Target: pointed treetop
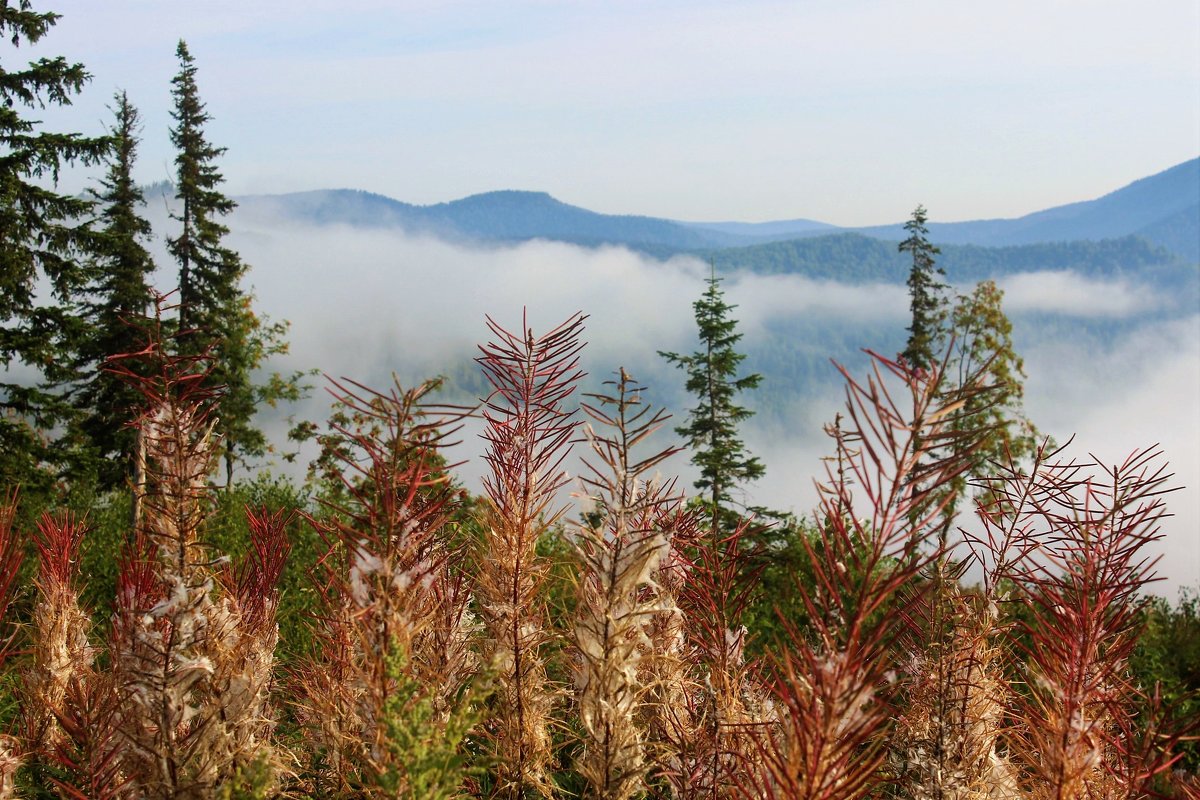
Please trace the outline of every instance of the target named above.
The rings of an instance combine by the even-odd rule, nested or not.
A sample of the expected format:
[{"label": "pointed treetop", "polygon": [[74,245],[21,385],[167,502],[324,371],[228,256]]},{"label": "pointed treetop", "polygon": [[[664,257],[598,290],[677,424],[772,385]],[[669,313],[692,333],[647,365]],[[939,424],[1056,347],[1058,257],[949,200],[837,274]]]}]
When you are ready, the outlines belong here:
[{"label": "pointed treetop", "polygon": [[738,434],[738,424],[753,416],[753,412],[735,403],[736,394],[757,387],[763,378],[758,374],[738,376],[739,366],[746,356],[733,348],[743,335],[737,332],[737,321],[730,316],[736,306],[726,303],[715,268],[710,272],[705,293],[693,304],[701,349],[689,356],[659,351],[659,355],[687,373],[686,390],[698,399],[698,405],[689,411],[686,424],[676,428],[676,432],[687,440],[693,452],[692,461],[701,471],[701,476],[693,485],[706,493],[714,511],[731,501],[730,493],[736,484],[760,478],[765,472],[764,464],[748,453]]},{"label": "pointed treetop", "polygon": [[935,361],[937,351],[942,348],[947,300],[944,294],[946,287],[938,278],[945,273],[936,264],[934,257],[941,252],[928,240],[927,210],[919,204],[904,227],[910,235],[898,246],[899,252],[911,254],[912,262],[908,282],[912,320],[909,329],[910,334],[906,348],[900,355],[909,365],[921,369],[929,369]]}]

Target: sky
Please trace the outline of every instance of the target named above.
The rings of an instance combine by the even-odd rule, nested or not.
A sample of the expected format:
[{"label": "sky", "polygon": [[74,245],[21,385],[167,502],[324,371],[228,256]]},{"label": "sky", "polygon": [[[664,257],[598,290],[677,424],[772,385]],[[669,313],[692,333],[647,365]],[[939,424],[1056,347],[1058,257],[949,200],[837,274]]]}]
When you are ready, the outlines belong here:
[{"label": "sky", "polygon": [[540,190],[590,210],[708,221],[810,218],[845,226],[901,221],[920,202],[940,221],[1014,216],[1104,194],[1200,154],[1200,4],[1192,0],[1012,0],[987,4],[945,0],[746,0],[734,3],[709,0],[198,0],[58,0],[49,5],[34,5],[63,14],[57,26],[29,55],[62,55],[86,65],[94,79],[70,111],[47,110],[43,119],[66,129],[96,132],[108,123],[113,91],[124,89],[145,118],[139,177],[146,182],[170,178],[172,153],[167,135],[176,42],[184,37],[197,62],[199,89],[211,115],[209,140],[228,149],[221,165],[231,194],[275,193],[324,188],[358,188],[425,205],[496,189]]}]

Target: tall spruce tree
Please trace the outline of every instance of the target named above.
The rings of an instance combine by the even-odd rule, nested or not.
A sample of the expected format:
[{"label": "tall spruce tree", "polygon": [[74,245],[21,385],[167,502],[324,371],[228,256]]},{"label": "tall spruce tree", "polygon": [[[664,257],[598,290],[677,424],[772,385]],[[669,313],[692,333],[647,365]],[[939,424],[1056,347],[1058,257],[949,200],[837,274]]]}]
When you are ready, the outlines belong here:
[{"label": "tall spruce tree", "polygon": [[145,198],[132,175],[139,140],[140,116],[123,91],[114,94],[114,121],[110,130],[114,145],[100,190],[91,194],[102,207],[101,224],[96,236],[96,256],[91,264],[87,297],[81,306],[90,331],[80,352],[79,369],[87,376],[75,403],[85,413],[80,425],[98,461],[99,488],[110,489],[123,485],[133,474],[137,434],[127,423],[143,401],[140,394],[125,381],[104,370],[104,360],[116,355],[137,352],[145,345],[145,330],[155,295],[149,283],[155,265],[144,244],[152,234],[151,224],[140,215]]},{"label": "tall spruce tree", "polygon": [[233,211],[237,204],[221,192],[223,178],[215,162],[227,149],[214,146],[207,141],[203,126],[211,120],[199,96],[196,80],[197,69],[185,41],[180,40],[176,51],[181,71],[172,79],[173,118],[176,124],[170,131],[171,140],[176,149],[176,197],[180,208],[172,217],[183,226],[178,236],[168,240],[169,251],[179,265],[179,325],[182,330],[202,329],[202,335],[193,338],[199,349],[221,335],[225,318],[240,297],[240,281],[246,269],[238,254],[223,243],[230,230],[218,220]]},{"label": "tall spruce tree", "polygon": [[752,411],[735,403],[738,393],[757,388],[763,377],[758,374],[739,376],[738,369],[745,356],[734,349],[742,335],[736,332],[737,322],[729,315],[737,307],[727,304],[714,268],[708,279],[705,293],[693,304],[701,348],[689,356],[660,351],[659,355],[687,373],[686,388],[699,402],[688,414],[687,424],[676,428],[676,432],[688,441],[692,450],[692,461],[700,470],[700,476],[693,485],[706,495],[713,515],[715,529],[721,525],[722,512],[728,510],[732,500],[731,493],[738,484],[760,478],[765,472],[764,465],[747,451],[739,436],[738,425],[753,416]]},{"label": "tall spruce tree", "polygon": [[958,296],[953,302],[940,278],[945,274],[934,262],[940,250],[929,242],[925,207],[918,205],[905,227],[910,235],[899,246],[900,251],[911,253],[912,265],[908,279],[912,320],[906,349],[899,355],[912,367],[927,370],[945,361],[947,372],[940,377],[946,396],[974,386],[987,389],[982,392],[967,391],[965,404],[952,418],[951,427],[962,435],[954,441],[970,443],[970,467],[945,487],[948,496],[939,537],[944,546],[962,501],[969,495],[970,480],[990,474],[993,463],[1005,463],[1032,455],[1039,435],[1022,411],[1024,364],[1013,348],[1011,337],[1012,325],[1000,306],[1003,294],[991,280],[978,284],[970,295]]},{"label": "tall spruce tree", "polygon": [[[97,163],[111,145],[107,138],[45,131],[28,115],[48,105],[69,105],[90,78],[84,67],[60,57],[43,57],[14,71],[0,66],[0,373],[0,486],[24,485],[27,491],[47,490],[72,468],[68,450],[53,440],[73,415],[65,387],[74,379],[74,352],[83,331],[72,304],[84,279],[82,260],[93,244],[85,222],[92,204],[86,199],[58,193],[53,187],[64,165]],[[30,0],[0,0],[0,39],[14,48],[40,41],[60,18],[57,14],[32,10]]]},{"label": "tall spruce tree", "polygon": [[941,251],[928,240],[926,209],[919,204],[904,227],[909,235],[899,246],[899,251],[911,254],[912,263],[907,283],[909,288],[911,313],[910,335],[905,350],[900,354],[910,366],[928,370],[936,361],[944,341],[943,327],[946,319],[945,285],[938,279],[945,272],[936,266],[935,257]]},{"label": "tall spruce tree", "polygon": [[223,178],[215,162],[227,149],[209,144],[203,128],[210,119],[198,94],[195,62],[183,40],[176,47],[181,69],[172,82],[174,128],[169,132],[176,149],[176,197],[179,207],[173,218],[182,226],[179,235],[168,240],[168,249],[179,265],[179,326],[182,333],[181,346],[194,353],[209,351],[215,362],[209,378],[214,388],[221,387],[218,416],[227,483],[231,483],[235,462],[265,453],[266,437],[252,422],[258,402],[296,393],[295,379],[274,379],[266,387],[255,387],[251,375],[269,355],[287,350],[283,340],[286,324],[272,325],[253,312],[252,297],[241,289],[241,281],[247,270],[238,253],[224,244],[230,229],[218,220],[232,212],[237,204],[221,192]]}]

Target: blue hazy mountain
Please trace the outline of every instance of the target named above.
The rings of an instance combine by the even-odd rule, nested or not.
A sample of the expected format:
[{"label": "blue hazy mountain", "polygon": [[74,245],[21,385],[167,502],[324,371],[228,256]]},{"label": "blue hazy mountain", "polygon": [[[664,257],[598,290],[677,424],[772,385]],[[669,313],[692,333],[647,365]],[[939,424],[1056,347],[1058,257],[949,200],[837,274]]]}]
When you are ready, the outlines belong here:
[{"label": "blue hazy mountain", "polygon": [[[686,222],[643,216],[602,214],[559,201],[545,192],[496,191],[431,205],[416,205],[361,191],[343,189],[238,198],[244,213],[276,215],[303,224],[396,229],[460,241],[507,242],[546,239],[588,246],[621,245],[659,257],[692,252],[711,257],[725,248],[739,248],[749,261],[760,255],[769,261],[768,271],[787,270],[787,257],[795,266],[822,258],[844,257],[867,244],[811,242],[813,238],[827,239],[831,234],[857,234],[875,241],[895,242],[904,236],[902,223],[858,228],[843,228],[804,218],[764,222]],[[1101,197],[1039,211],[1018,218],[930,224],[930,238],[940,246],[1010,247],[1043,243],[1094,242],[1137,236],[1188,262],[1200,261],[1200,161],[1199,157],[1138,181]],[[760,250],[747,248],[785,242],[791,245]],[[1010,250],[1009,255],[1029,255]]]},{"label": "blue hazy mountain", "polygon": [[606,215],[564,203],[543,192],[505,190],[480,194],[445,203],[422,206],[405,203],[380,195],[354,190],[325,190],[282,195],[252,196],[237,200],[251,214],[274,213],[300,223],[323,225],[338,224],[374,228],[399,228],[409,233],[426,234],[457,240],[507,242],[546,239],[589,246],[622,245],[659,255],[753,242],[761,239],[684,225],[670,220],[630,215]]},{"label": "blue hazy mountain", "polygon": [[1171,216],[1165,217],[1137,230],[1134,234],[1147,240],[1160,245],[1191,263],[1200,262],[1200,203],[1196,203]]},{"label": "blue hazy mountain", "polygon": [[720,232],[743,238],[762,240],[784,240],[801,236],[816,235],[840,230],[837,226],[808,219],[793,219],[767,222],[685,222],[681,224],[695,229]]},{"label": "blue hazy mountain", "polygon": [[[1035,212],[1019,218],[929,224],[931,240],[945,244],[1016,245],[1042,242],[1093,241],[1137,235],[1169,249],[1188,261],[1200,260],[1200,157],[1131,183],[1097,199],[1069,204]],[[893,225],[858,228],[857,232],[877,238],[899,240],[905,236],[901,222]]]}]

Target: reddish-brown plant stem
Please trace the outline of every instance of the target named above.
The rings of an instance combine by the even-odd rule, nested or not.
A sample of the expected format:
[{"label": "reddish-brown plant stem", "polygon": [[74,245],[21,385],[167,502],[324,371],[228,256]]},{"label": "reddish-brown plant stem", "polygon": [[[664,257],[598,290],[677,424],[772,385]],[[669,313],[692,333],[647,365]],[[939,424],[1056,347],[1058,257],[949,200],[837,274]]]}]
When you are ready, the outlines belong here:
[{"label": "reddish-brown plant stem", "polygon": [[646,617],[671,610],[654,591],[654,577],[670,550],[670,529],[659,527],[665,511],[678,503],[670,489],[649,478],[647,474],[677,450],[669,448],[638,460],[632,450],[659,428],[668,416],[663,412],[653,412],[641,399],[642,388],[621,368],[616,381],[607,381],[613,393],[588,395],[593,402],[583,404],[584,411],[600,428],[599,433],[589,424],[585,431],[594,457],[584,460],[590,473],[583,482],[587,495],[576,544],[581,569],[575,627],[577,707],[584,733],[582,754],[577,762],[579,772],[588,782],[592,796],[606,800],[626,800],[645,788],[647,772],[644,715],[639,713],[649,688],[640,681],[647,675],[643,662],[654,658],[653,643],[646,635]]},{"label": "reddish-brown plant stem", "polygon": [[551,757],[549,729],[555,692],[548,687],[541,651],[548,635],[543,622],[540,589],[545,568],[535,551],[538,540],[563,512],[554,506],[556,492],[568,481],[562,466],[576,428],[575,414],[565,406],[582,375],[578,368],[583,318],[578,314],[538,338],[523,319],[521,332],[515,335],[488,319],[494,338],[477,360],[493,390],[484,403],[487,474],[483,481],[489,504],[476,584],[485,628],[484,659],[497,676],[500,695],[490,726],[498,766],[495,777],[496,795],[515,798],[550,794],[547,767]]},{"label": "reddish-brown plant stem", "polygon": [[[470,625],[467,594],[454,564],[461,559],[461,546],[453,542],[449,520],[461,501],[439,452],[460,426],[460,411],[426,403],[435,383],[380,393],[345,380],[331,389],[343,413],[327,439],[344,499],[326,500],[324,512],[308,519],[328,546],[314,576],[324,607],[316,626],[319,653],[296,673],[293,683],[300,696],[298,711],[313,744],[313,756],[323,759],[327,769],[315,776],[320,793],[343,795],[356,786],[367,796],[384,796],[385,776],[396,776],[402,792],[411,791],[406,752],[398,750],[390,731],[396,702],[410,704],[428,700],[436,712],[432,730],[408,732],[414,737],[436,737],[475,665],[465,645]],[[399,683],[420,687],[419,697],[400,697]]]},{"label": "reddish-brown plant stem", "polygon": [[1029,616],[1021,622],[1029,690],[1014,697],[1015,726],[1007,738],[1036,798],[1056,798],[1086,796],[1141,797],[1153,776],[1170,766],[1170,737],[1159,748],[1139,749],[1131,736],[1141,690],[1131,682],[1128,665],[1141,625],[1142,590],[1153,578],[1154,561],[1146,548],[1158,539],[1169,475],[1156,448],[1136,452],[1119,465],[1105,466],[1094,460],[1037,460],[1029,480],[1012,468],[994,484],[997,499],[982,512],[985,524],[1016,540],[1019,557],[1008,560],[1000,576],[1012,583]]},{"label": "reddish-brown plant stem", "polygon": [[91,625],[89,616],[80,606],[77,579],[79,548],[87,527],[83,519],[68,512],[53,515],[48,512],[39,520],[34,540],[39,559],[38,600],[34,610],[33,639],[33,665],[25,675],[25,737],[27,746],[45,756],[50,754],[62,737],[56,718],[65,713],[66,688],[73,682],[85,681],[96,652],[87,639]]},{"label": "reddish-brown plant stem", "polygon": [[924,568],[942,557],[934,538],[946,500],[937,493],[964,470],[972,443],[956,439],[949,420],[964,404],[962,394],[945,396],[936,369],[918,371],[873,354],[873,372],[864,384],[846,376],[846,424],[834,427],[839,454],[821,489],[817,543],[804,539],[814,576],[814,587],[798,586],[813,630],[801,632],[785,621],[785,627],[798,646],[779,655],[775,697],[782,711],[779,733],[759,740],[764,766],[759,780],[747,793],[769,798],[852,798],[879,784],[895,690],[889,653],[903,630],[902,620],[921,595],[919,578]]}]

